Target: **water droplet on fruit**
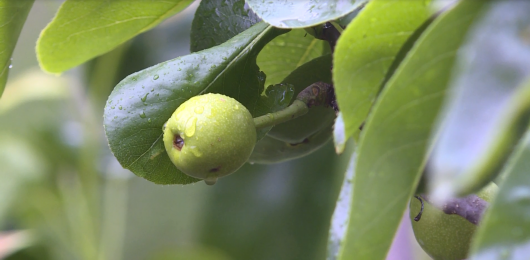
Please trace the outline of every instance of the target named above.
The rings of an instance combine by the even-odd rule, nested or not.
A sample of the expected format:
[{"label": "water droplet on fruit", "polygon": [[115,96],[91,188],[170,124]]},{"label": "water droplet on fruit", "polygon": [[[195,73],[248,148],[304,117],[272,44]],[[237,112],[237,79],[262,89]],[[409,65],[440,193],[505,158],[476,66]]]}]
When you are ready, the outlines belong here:
[{"label": "water droplet on fruit", "polygon": [[140,114],[141,119],[142,118],[146,118],[146,115],[144,111],[143,110]]},{"label": "water droplet on fruit", "polygon": [[235,110],[238,110],[239,108],[240,107],[236,104],[234,107]]},{"label": "water droplet on fruit", "polygon": [[151,118],[148,118],[148,122],[151,123]]},{"label": "water droplet on fruit", "polygon": [[193,117],[189,119],[186,124],[185,131],[186,136],[190,137],[194,135],[195,131],[197,118],[195,117]]},{"label": "water droplet on fruit", "polygon": [[153,77],[153,80],[157,80],[159,77],[158,73],[157,75],[156,73]]},{"label": "water droplet on fruit", "polygon": [[118,107],[120,111],[121,110],[124,108],[120,105],[120,106]]},{"label": "water droplet on fruit", "polygon": [[111,109],[115,109],[115,106],[112,106]]},{"label": "water droplet on fruit", "polygon": [[194,111],[196,112],[194,113],[201,114],[202,114],[204,110],[204,107],[202,106],[197,106]]},{"label": "water droplet on fruit", "polygon": [[217,177],[210,177],[204,180],[206,184],[212,186],[210,185],[214,185],[217,181]]},{"label": "water droplet on fruit", "polygon": [[195,155],[193,156],[200,157],[202,156],[202,152],[199,151],[196,146],[190,146],[190,151]]},{"label": "water droplet on fruit", "polygon": [[203,96],[198,100],[202,103],[208,103],[208,98],[204,96]]}]

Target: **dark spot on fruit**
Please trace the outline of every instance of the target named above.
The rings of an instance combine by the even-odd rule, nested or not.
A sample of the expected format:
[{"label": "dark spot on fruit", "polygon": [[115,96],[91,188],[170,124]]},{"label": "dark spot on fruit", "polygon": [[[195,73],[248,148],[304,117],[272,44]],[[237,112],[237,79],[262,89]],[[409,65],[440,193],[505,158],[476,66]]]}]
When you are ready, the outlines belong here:
[{"label": "dark spot on fruit", "polygon": [[218,167],[210,169],[209,173],[210,172],[213,173],[214,172],[218,172],[220,170],[221,166],[218,166]]},{"label": "dark spot on fruit", "polygon": [[180,135],[175,135],[174,138],[173,143],[173,147],[176,149],[180,151],[184,145],[184,141]]}]

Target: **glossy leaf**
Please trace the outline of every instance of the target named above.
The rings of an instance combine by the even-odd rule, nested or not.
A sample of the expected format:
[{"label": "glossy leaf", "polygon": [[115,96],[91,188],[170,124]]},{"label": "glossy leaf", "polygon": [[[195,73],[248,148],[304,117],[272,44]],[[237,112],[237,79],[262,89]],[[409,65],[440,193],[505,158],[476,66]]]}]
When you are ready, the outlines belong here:
[{"label": "glossy leaf", "polygon": [[259,116],[257,108],[264,107],[259,104],[263,90],[264,76],[256,64],[256,56],[263,46],[272,39],[285,31],[277,29],[263,23],[259,23],[225,43],[218,46],[161,63],[128,76],[117,85],[109,97],[104,114],[104,124],[110,147],[120,164],[134,173],[156,183],[171,184],[185,184],[198,181],[177,170],[166,155],[162,140],[162,126],[180,104],[192,97],[204,93],[213,92],[228,95],[238,100],[251,112],[254,117]]},{"label": "glossy leaf", "polygon": [[79,65],[97,56],[107,52],[144,31],[148,30],[187,7],[193,0],[144,1],[117,0],[113,1],[98,0],[84,1],[68,0],[63,3],[52,22],[43,30],[37,43],[37,55],[41,68],[50,73],[60,73]]},{"label": "glossy leaf", "polygon": [[194,52],[203,50],[223,43],[262,20],[248,7],[244,0],[202,0],[196,11],[192,25],[191,32],[191,51]]},{"label": "glossy leaf", "polygon": [[335,209],[331,220],[331,224],[329,232],[327,252],[327,256],[326,260],[335,260],[339,257],[345,238],[351,212],[351,202],[353,191],[353,182],[355,174],[355,160],[356,156],[354,153],[351,158],[347,169],[344,178],[340,193],[336,203]]},{"label": "glossy leaf", "polygon": [[35,0],[20,0],[16,1],[8,0],[0,0],[0,97],[1,97],[6,83],[7,81],[9,69],[11,65],[11,57],[19,36],[28,14]]},{"label": "glossy leaf", "polygon": [[[265,94],[260,97],[260,102],[258,102],[258,106],[256,109],[256,114],[263,115],[270,112],[275,112],[287,107],[291,102],[293,98],[295,90],[293,84],[279,84],[270,86],[266,89]],[[260,140],[271,130],[272,126],[268,127],[257,129],[257,140]]]},{"label": "glossy leaf", "polygon": [[276,27],[283,28],[302,28],[316,25],[342,17],[361,7],[368,0],[309,0],[299,1],[281,0],[273,1],[251,0],[246,0],[254,12],[266,22]]},{"label": "glossy leaf", "polygon": [[491,6],[473,29],[466,44],[460,53],[455,76],[451,83],[451,95],[444,106],[437,142],[429,162],[428,186],[440,200],[447,196],[463,195],[476,191],[493,179],[500,169],[514,146],[525,131],[530,115],[530,86],[521,83],[530,75],[530,45],[528,33],[530,26],[530,3],[525,1],[509,2],[492,2]]},{"label": "glossy leaf", "polygon": [[[286,122],[274,126],[268,135],[280,140],[293,144],[304,142],[306,138],[325,128],[330,128],[336,115],[332,107],[318,106],[310,108],[308,113],[302,116]],[[292,71],[281,83],[292,84],[295,89],[294,94],[297,95],[303,90],[312,84],[321,81],[331,84],[331,55],[326,55],[312,60]]]},{"label": "glossy leaf", "polygon": [[530,168],[530,135],[528,135],[524,138],[512,156],[508,165],[504,170],[505,178],[499,187],[499,191],[480,225],[473,242],[470,257],[471,260],[518,259],[526,259],[530,254],[530,213],[530,175],[527,173]]},{"label": "glossy leaf", "polygon": [[313,59],[323,55],[325,51],[323,50],[329,50],[328,44],[324,41],[316,39],[301,29],[294,29],[287,33],[277,37],[265,46],[258,56],[257,61],[260,68],[267,76],[265,86],[279,83],[293,71],[297,68]]},{"label": "glossy leaf", "polygon": [[410,199],[414,193],[421,175],[428,146],[428,140],[445,93],[457,51],[463,42],[469,27],[476,17],[483,2],[470,0],[461,2],[453,9],[443,14],[434,21],[420,37],[396,71],[384,89],[364,127],[357,153],[350,221],[343,251],[339,259],[384,259],[390,247],[394,235]]},{"label": "glossy leaf", "polygon": [[294,144],[279,140],[267,135],[257,143],[248,161],[252,163],[267,164],[271,164],[283,162],[303,157],[308,155],[322,148],[331,138],[331,125],[328,127],[320,130],[307,138],[305,142]]},{"label": "glossy leaf", "polygon": [[407,41],[422,24],[426,22],[431,14],[428,5],[429,1],[402,1],[372,0],[366,6],[348,26],[338,41],[334,55],[333,78],[338,103],[343,115],[347,139],[353,136],[367,116],[377,95],[391,72],[392,62],[400,62],[395,58]]}]

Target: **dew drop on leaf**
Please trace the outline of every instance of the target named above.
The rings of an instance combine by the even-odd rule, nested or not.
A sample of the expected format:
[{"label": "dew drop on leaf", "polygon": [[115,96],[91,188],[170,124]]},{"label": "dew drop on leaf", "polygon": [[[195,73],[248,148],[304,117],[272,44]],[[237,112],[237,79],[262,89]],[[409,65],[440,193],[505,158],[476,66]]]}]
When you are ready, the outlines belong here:
[{"label": "dew drop on leaf", "polygon": [[143,102],[146,102],[147,97],[149,94],[150,93],[146,93],[144,97],[141,98],[142,103]]}]

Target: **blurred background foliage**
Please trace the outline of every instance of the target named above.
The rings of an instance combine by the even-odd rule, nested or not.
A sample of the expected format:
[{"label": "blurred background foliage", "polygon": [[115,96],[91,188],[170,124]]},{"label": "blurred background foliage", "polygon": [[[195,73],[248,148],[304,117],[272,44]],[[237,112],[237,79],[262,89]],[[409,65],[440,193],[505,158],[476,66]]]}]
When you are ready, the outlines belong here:
[{"label": "blurred background foliage", "polygon": [[24,27],[13,57],[13,65],[5,92],[0,101],[0,258],[11,259],[210,259],[324,259],[329,223],[349,155],[335,156],[331,142],[324,148],[305,158],[275,165],[246,165],[235,174],[212,187],[200,183],[186,186],[159,186],[144,180],[121,168],[108,149],[102,126],[102,111],[108,95],[117,82],[129,74],[160,62],[189,53],[189,35],[196,3],[156,28],[137,37],[113,51],[95,59],[86,65],[69,71],[59,77],[45,74],[39,70],[34,51],[35,43],[40,31],[52,18],[61,1],[41,1],[37,0]]},{"label": "blurred background foliage", "polygon": [[[218,260],[241,259],[325,259],[329,224],[352,147],[340,156],[336,156],[331,142],[318,151],[304,158],[274,165],[246,165],[234,175],[223,179],[212,187],[203,184],[166,186],[156,185],[134,175],[121,167],[109,150],[102,126],[103,107],[112,88],[127,75],[163,61],[189,53],[189,38],[192,19],[198,2],[154,29],[144,33],[114,50],[60,76],[47,75],[39,69],[34,50],[38,34],[52,18],[62,1],[36,0],[22,32],[13,56],[13,65],[5,92],[0,100],[0,207],[0,259],[151,259],[155,260],[176,259],[203,259]],[[410,247],[413,240],[411,231],[398,235],[405,240],[404,247]]]}]

